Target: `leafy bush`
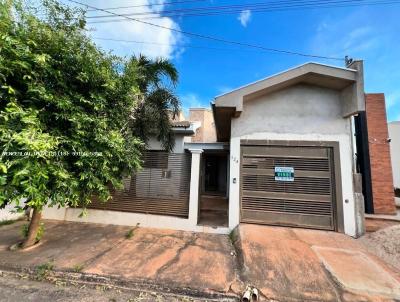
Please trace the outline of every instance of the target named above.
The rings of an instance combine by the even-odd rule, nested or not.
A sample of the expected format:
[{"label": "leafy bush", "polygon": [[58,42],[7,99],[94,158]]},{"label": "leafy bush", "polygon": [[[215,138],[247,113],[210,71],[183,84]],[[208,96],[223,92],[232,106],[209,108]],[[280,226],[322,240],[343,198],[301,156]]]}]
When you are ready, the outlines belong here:
[{"label": "leafy bush", "polygon": [[16,220],[3,220],[1,221],[0,222],[0,226],[8,225],[12,224],[16,222]]},{"label": "leafy bush", "polygon": [[54,269],[54,265],[52,262],[48,262],[43,264],[42,264],[36,267],[36,277],[40,280],[41,280],[47,277],[48,273]]}]

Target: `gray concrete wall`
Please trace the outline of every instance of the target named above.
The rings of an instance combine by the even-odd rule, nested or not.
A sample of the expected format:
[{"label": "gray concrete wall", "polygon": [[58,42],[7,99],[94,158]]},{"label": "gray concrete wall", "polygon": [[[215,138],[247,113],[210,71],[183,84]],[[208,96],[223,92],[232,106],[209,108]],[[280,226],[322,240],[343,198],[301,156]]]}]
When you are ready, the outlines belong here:
[{"label": "gray concrete wall", "polygon": [[244,102],[243,111],[240,117],[232,120],[232,137],[240,136],[257,132],[291,133],[306,134],[314,133],[319,134],[334,134],[349,133],[350,129],[348,120],[342,118],[341,112],[342,112],[340,97],[340,93],[334,90],[314,86],[298,85],[256,99]]}]

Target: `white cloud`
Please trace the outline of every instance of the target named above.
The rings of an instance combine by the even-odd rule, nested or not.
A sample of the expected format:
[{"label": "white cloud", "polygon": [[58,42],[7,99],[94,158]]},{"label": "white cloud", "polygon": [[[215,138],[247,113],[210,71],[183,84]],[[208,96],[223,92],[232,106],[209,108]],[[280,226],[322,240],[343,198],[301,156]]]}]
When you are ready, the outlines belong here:
[{"label": "white cloud", "polygon": [[235,89],[229,86],[221,86],[217,88],[218,94],[219,95],[221,95],[231,91]]},{"label": "white cloud", "polygon": [[325,16],[316,26],[315,35],[311,37],[310,44],[311,52],[321,55],[336,57],[344,57],[346,54],[353,58],[364,58],[371,53],[375,53],[388,41],[388,35],[375,26],[373,22],[365,21],[371,18],[368,12],[362,10],[358,10],[347,15],[342,16],[340,22],[337,22],[337,18],[330,16]]},{"label": "white cloud", "polygon": [[392,93],[388,94],[385,99],[386,103],[386,110],[389,122],[390,121],[400,121],[400,90],[397,90]]},{"label": "white cloud", "polygon": [[188,116],[188,112],[189,108],[207,108],[210,106],[208,101],[200,98],[197,94],[193,93],[188,93],[180,96],[180,98],[185,116]]},{"label": "white cloud", "polygon": [[247,25],[251,18],[251,11],[249,10],[244,10],[239,14],[238,19],[243,27],[247,27]]},{"label": "white cloud", "polygon": [[188,93],[181,96],[181,101],[184,107],[190,108],[207,107],[209,105],[207,101],[201,99],[197,94],[193,93]]},{"label": "white cloud", "polygon": [[[109,41],[94,39],[96,43],[105,49],[110,50],[119,55],[124,55],[128,56],[141,53],[151,57],[156,57],[160,56],[170,58],[182,52],[183,48],[178,48],[175,44],[182,42],[182,35],[171,30],[156,27],[138,22],[125,20],[121,22],[103,23],[96,23],[88,24],[89,28],[93,29],[90,33],[92,37],[98,37],[125,40],[131,40],[141,42],[149,42],[147,43],[134,43],[114,41]],[[154,13],[153,17],[160,17],[160,12],[162,11],[165,0],[136,0],[133,5],[145,5],[139,7],[119,9],[111,11],[119,14],[142,13]],[[91,6],[102,8],[124,6],[128,6],[126,0],[116,0],[111,2],[106,0],[96,0],[89,2]],[[173,20],[167,17],[152,19],[144,19],[144,21],[153,23],[163,27],[179,29],[179,25]],[[87,22],[103,20],[122,19],[118,17],[112,18],[97,19],[95,18],[87,19]],[[88,12],[88,16],[107,15],[105,12]],[[145,6],[150,4],[162,4],[154,6]],[[132,16],[132,18],[141,18],[141,16]]]},{"label": "white cloud", "polygon": [[386,106],[388,110],[396,105],[400,106],[400,91],[396,91],[392,93],[391,93],[386,96]]},{"label": "white cloud", "polygon": [[327,23],[323,21],[323,22],[320,23],[317,27],[317,32],[320,32],[324,30],[328,27]]},{"label": "white cloud", "polygon": [[360,27],[351,31],[344,36],[343,43],[343,47],[344,51],[354,53],[362,53],[373,49],[379,46],[380,42],[378,37],[371,27]]},{"label": "white cloud", "polygon": [[[312,47],[315,53],[329,55],[327,56],[341,57],[344,55],[349,55],[353,57],[362,57],[365,53],[377,48],[380,44],[379,36],[375,34],[372,28],[368,27],[361,27],[347,32],[336,26],[328,26],[325,22],[317,28],[317,33],[312,42]],[[339,32],[344,34],[336,34]]]}]

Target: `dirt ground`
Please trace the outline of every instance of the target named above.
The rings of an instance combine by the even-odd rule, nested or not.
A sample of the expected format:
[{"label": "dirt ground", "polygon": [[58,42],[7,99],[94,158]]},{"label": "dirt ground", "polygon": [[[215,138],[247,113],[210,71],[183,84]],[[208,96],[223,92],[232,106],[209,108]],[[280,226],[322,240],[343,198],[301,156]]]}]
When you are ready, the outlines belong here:
[{"label": "dirt ground", "polygon": [[380,230],[376,232],[367,234],[359,239],[365,246],[368,251],[376,255],[384,260],[395,268],[400,271],[400,225],[396,225]]},{"label": "dirt ground", "polygon": [[116,290],[106,290],[100,287],[96,289],[92,288],[87,288],[57,284],[57,285],[45,282],[41,282],[22,279],[7,275],[0,276],[0,301],[5,302],[19,302],[23,301],[28,302],[90,302],[94,301],[99,302],[199,302],[208,301],[203,299],[199,300],[183,296],[179,296],[167,294],[148,292],[123,292]]}]

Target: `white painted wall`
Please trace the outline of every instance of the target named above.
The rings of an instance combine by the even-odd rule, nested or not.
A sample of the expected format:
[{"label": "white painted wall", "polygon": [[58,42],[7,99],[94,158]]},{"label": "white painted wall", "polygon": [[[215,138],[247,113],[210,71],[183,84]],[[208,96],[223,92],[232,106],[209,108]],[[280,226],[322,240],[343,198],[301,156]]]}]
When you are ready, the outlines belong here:
[{"label": "white painted wall", "polygon": [[5,208],[0,210],[0,221],[9,220],[13,220],[18,219],[24,216],[24,213],[13,213],[10,211],[14,210],[14,206],[12,205],[7,205]]},{"label": "white painted wall", "polygon": [[339,142],[343,199],[344,225],[345,233],[351,236],[356,236],[355,211],[353,181],[353,154],[351,138],[351,124],[349,118],[342,118],[339,92],[333,90],[311,86],[299,85],[252,100],[245,102],[240,117],[232,119],[230,149],[230,179],[229,202],[229,229],[233,228],[239,224],[240,212],[240,139],[283,140],[326,141]]},{"label": "white painted wall", "polygon": [[[388,123],[389,136],[391,140],[390,145],[391,159],[393,175],[393,181],[394,187],[400,188],[400,121],[396,121]],[[396,204],[400,205],[400,198],[395,197]]]},{"label": "white painted wall", "polygon": [[[172,152],[175,153],[183,153],[184,151],[184,147],[185,135],[181,134],[175,134],[175,144],[174,148]],[[158,141],[155,137],[151,137],[148,142],[147,145],[147,149],[150,150],[164,150],[160,141]]]},{"label": "white painted wall", "polygon": [[400,188],[400,121],[396,121],[388,124],[389,136],[391,140],[390,144],[391,160],[392,164],[393,176],[394,186],[398,188]]},{"label": "white painted wall", "polygon": [[168,216],[145,214],[133,213],[114,211],[110,211],[90,209],[85,217],[79,217],[81,210],[72,208],[63,208],[59,209],[55,208],[45,208],[43,212],[43,219],[49,219],[88,223],[92,223],[109,224],[127,226],[136,226],[138,223],[140,227],[147,227],[154,228],[178,230],[209,233],[222,234],[228,234],[230,230],[225,227],[220,227],[216,228],[204,226],[199,226],[195,224],[189,219],[180,218]]},{"label": "white painted wall", "polygon": [[199,202],[199,197],[200,175],[200,171],[201,153],[204,151],[200,149],[190,149],[191,154],[192,152],[191,171],[190,187],[189,206],[189,219],[193,225],[197,226],[198,222]]}]

